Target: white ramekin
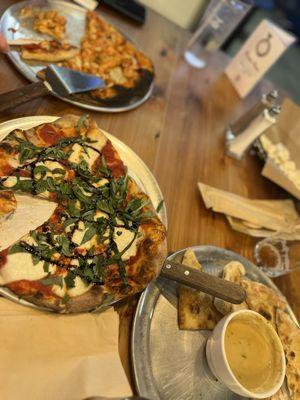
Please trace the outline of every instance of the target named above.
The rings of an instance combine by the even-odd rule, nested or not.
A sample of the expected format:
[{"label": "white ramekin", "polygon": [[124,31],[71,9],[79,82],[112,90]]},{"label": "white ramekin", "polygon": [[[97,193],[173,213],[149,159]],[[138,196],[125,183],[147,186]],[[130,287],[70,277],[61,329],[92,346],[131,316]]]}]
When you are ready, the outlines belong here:
[{"label": "white ramekin", "polygon": [[[284,351],[280,340],[277,334],[271,325],[266,319],[256,312],[249,310],[239,310],[228,315],[219,321],[208,340],[206,346],[206,351],[207,361],[212,373],[232,391],[242,396],[261,399],[269,397],[275,394],[279,390],[282,385],[285,375],[286,364]],[[269,333],[272,337],[277,348],[280,359],[280,363],[281,367],[280,371],[277,371],[278,377],[276,385],[265,392],[258,393],[249,391],[239,383],[232,371],[227,360],[225,350],[225,332],[229,322],[237,316],[243,314],[248,314],[250,318],[254,318],[266,327]]]}]

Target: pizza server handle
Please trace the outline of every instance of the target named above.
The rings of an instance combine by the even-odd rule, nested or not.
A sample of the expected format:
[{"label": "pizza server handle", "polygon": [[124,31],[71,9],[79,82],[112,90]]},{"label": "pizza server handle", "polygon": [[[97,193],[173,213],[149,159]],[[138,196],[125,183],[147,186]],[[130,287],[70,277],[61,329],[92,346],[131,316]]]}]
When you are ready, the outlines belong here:
[{"label": "pizza server handle", "polygon": [[202,272],[179,263],[172,262],[167,260],[164,264],[161,271],[160,276],[177,282],[184,285],[201,291],[234,304],[241,304],[245,299],[246,294],[244,288],[237,284],[204,272]]},{"label": "pizza server handle", "polygon": [[9,92],[3,93],[0,94],[0,112],[10,109],[27,102],[50,93],[51,89],[50,85],[46,82],[39,82],[33,83]]}]

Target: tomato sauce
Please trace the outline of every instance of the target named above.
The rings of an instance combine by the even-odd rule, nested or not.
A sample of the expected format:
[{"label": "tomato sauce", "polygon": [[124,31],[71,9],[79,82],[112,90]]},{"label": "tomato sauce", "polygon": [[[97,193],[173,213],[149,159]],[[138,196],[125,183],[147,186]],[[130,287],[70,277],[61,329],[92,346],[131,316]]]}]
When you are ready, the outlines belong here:
[{"label": "tomato sauce", "polygon": [[6,285],[9,289],[21,295],[26,295],[33,294],[39,292],[46,296],[51,297],[56,297],[53,293],[51,287],[51,285],[44,285],[40,282],[38,281],[18,280],[20,281],[12,282]]},{"label": "tomato sauce", "polygon": [[126,170],[122,160],[119,159],[116,151],[113,147],[111,142],[107,140],[107,142],[101,151],[103,156],[104,156],[106,163],[108,167],[111,171],[113,176],[117,178],[125,174]]},{"label": "tomato sauce", "polygon": [[58,132],[54,127],[54,126],[50,124],[46,124],[39,128],[38,130],[38,134],[41,139],[45,142],[45,144],[50,146],[55,144],[59,142],[64,136],[62,133],[63,132]]},{"label": "tomato sauce", "polygon": [[8,248],[6,249],[1,251],[0,254],[0,268],[4,266],[6,264],[7,260],[8,252]]}]

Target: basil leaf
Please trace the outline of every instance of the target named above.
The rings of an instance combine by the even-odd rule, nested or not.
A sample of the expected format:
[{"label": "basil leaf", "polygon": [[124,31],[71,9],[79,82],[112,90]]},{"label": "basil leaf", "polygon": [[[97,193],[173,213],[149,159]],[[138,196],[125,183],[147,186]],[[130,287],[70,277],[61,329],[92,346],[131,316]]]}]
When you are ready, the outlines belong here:
[{"label": "basil leaf", "polygon": [[75,287],[75,281],[76,275],[71,271],[69,271],[67,275],[67,276],[64,277],[64,280],[67,288],[71,288]]},{"label": "basil leaf", "polygon": [[69,226],[73,224],[75,224],[75,223],[77,220],[77,218],[71,218],[67,219],[63,224],[62,227],[64,230]]},{"label": "basil leaf", "polygon": [[61,247],[62,252],[64,255],[69,257],[72,256],[72,253],[71,253],[69,248],[70,244],[69,240],[65,237],[62,237],[62,249]]},{"label": "basil leaf", "polygon": [[81,245],[87,242],[92,239],[94,235],[95,235],[97,231],[95,227],[92,226],[88,228],[85,233],[82,240]]},{"label": "basil leaf", "polygon": [[158,205],[156,209],[156,212],[159,213],[163,206],[164,202],[164,200],[161,200]]},{"label": "basil leaf", "polygon": [[62,288],[63,288],[63,277],[58,275],[48,275],[48,276],[42,279],[41,278],[41,283],[44,285],[48,286],[52,285],[56,285]]},{"label": "basil leaf", "polygon": [[90,127],[89,126],[88,121],[89,115],[87,114],[83,115],[79,118],[79,119],[76,125],[76,129],[79,134],[81,133],[81,128],[84,126],[86,128]]},{"label": "basil leaf", "polygon": [[39,165],[34,167],[34,175],[36,175],[40,174],[42,178],[43,177],[48,173],[46,172],[52,171],[49,168],[44,165]]},{"label": "basil leaf", "polygon": [[91,196],[86,196],[83,192],[78,185],[73,185],[72,188],[74,194],[77,198],[80,201],[84,203],[90,203],[91,201]]},{"label": "basil leaf", "polygon": [[77,200],[74,199],[69,201],[67,207],[71,217],[79,217],[80,215],[80,211],[77,207]]},{"label": "basil leaf", "polygon": [[21,252],[28,252],[22,244],[18,243],[14,244],[9,250],[9,254],[13,254]]},{"label": "basil leaf", "polygon": [[32,259],[33,265],[35,265],[39,263],[40,261],[40,257],[38,255],[32,254]]},{"label": "basil leaf", "polygon": [[49,268],[50,264],[48,261],[45,261],[43,265],[43,267],[44,271],[48,273],[49,272]]},{"label": "basil leaf", "polygon": [[62,299],[62,304],[64,304],[68,303],[69,299],[70,301],[70,296],[66,293]]}]

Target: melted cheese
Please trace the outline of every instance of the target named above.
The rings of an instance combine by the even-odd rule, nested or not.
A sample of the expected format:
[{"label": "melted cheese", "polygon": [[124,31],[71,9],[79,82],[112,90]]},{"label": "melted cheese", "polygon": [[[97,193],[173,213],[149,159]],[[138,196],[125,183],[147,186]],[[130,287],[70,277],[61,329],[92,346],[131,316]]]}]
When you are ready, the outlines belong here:
[{"label": "melted cheese", "polygon": [[34,265],[33,266],[31,254],[25,252],[23,253],[16,253],[8,256],[7,262],[0,270],[0,284],[3,285],[13,282],[21,280],[26,280],[33,281],[41,279],[47,276],[48,273],[44,271],[43,265],[45,263],[41,261]]},{"label": "melted cheese", "polygon": [[102,186],[103,186],[109,182],[109,180],[105,178],[102,179],[101,179],[98,181],[93,183],[93,186],[97,188],[101,187]]},{"label": "melted cheese", "polygon": [[75,285],[74,287],[67,290],[68,295],[71,297],[75,297],[83,294],[90,290],[93,285],[86,285],[80,277],[76,276],[75,280],[74,281]]},{"label": "melted cheese", "polygon": [[4,186],[8,188],[14,187],[17,182],[17,177],[13,176],[11,176],[7,178],[3,183]]},{"label": "melted cheese", "polygon": [[52,292],[59,297],[63,298],[65,295],[67,291],[66,286],[64,281],[63,279],[63,283],[62,286],[57,285],[53,285],[52,288]]},{"label": "melted cheese", "polygon": [[[55,169],[64,169],[63,165],[55,161],[46,161],[44,162],[40,162],[36,164],[36,166],[40,166],[42,165],[46,167],[50,170],[46,172],[45,177],[51,177],[55,178],[59,177],[63,177],[63,175],[61,174],[53,174],[51,171],[53,171]],[[34,176],[38,179],[40,179],[41,175],[40,173],[39,173]]]},{"label": "melted cheese", "polygon": [[[114,240],[117,246],[119,252],[123,251],[127,245],[128,246],[130,244],[134,237],[134,232],[128,230],[122,227],[117,227],[119,228],[114,228]],[[131,257],[136,255],[137,251],[137,248],[140,241],[140,239],[136,238],[131,245],[122,256],[122,260],[127,260]]]},{"label": "melted cheese", "polygon": [[81,160],[85,160],[87,163],[89,167],[91,167],[99,156],[99,153],[91,148],[86,148],[86,152],[82,146],[76,143],[77,144],[74,144],[72,148],[72,152],[68,159],[71,162],[78,164]]}]

